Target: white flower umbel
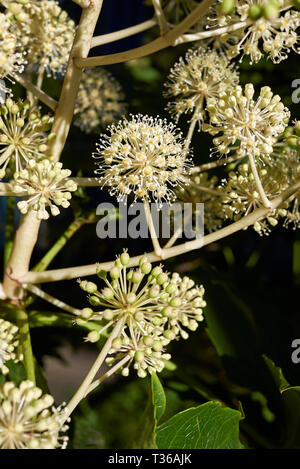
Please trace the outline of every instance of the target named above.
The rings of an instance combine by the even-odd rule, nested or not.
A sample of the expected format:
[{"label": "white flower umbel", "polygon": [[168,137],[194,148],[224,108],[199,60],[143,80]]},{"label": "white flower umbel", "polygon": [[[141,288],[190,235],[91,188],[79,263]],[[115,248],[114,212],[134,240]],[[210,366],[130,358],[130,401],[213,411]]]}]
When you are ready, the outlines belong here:
[{"label": "white flower umbel", "polygon": [[65,448],[69,439],[65,436],[60,436],[60,432],[65,432],[68,427],[63,424],[67,408],[53,407],[54,398],[49,394],[42,395],[42,390],[35,386],[33,382],[29,381],[22,381],[19,386],[12,382],[6,382],[0,386],[0,449],[46,449]]},{"label": "white flower umbel", "polygon": [[[85,339],[92,342],[98,341],[102,332],[112,329],[122,318],[124,326],[120,334],[112,343],[111,353],[117,354],[116,359],[124,359],[126,353],[129,360],[143,363],[142,369],[150,371],[161,371],[163,360],[169,359],[167,354],[164,358],[164,348],[170,341],[180,337],[187,338],[188,334],[185,329],[193,331],[197,328],[199,322],[203,320],[203,314],[202,309],[206,304],[203,299],[204,291],[203,287],[195,287],[194,282],[186,277],[182,279],[175,272],[172,276],[164,272],[161,267],[152,267],[146,258],[141,258],[139,269],[127,269],[131,259],[125,251],[116,261],[114,267],[108,272],[101,270],[97,274],[107,285],[100,291],[96,284],[85,280],[80,282],[80,287],[89,294],[89,302],[94,307],[100,307],[99,311],[95,312],[90,308],[83,309],[77,321],[98,321],[105,324],[99,332],[93,330]],[[140,371],[139,376],[144,377],[144,372]],[[136,364],[135,369],[140,370],[140,366]]]},{"label": "white flower umbel", "polygon": [[165,201],[170,202],[175,198],[172,188],[184,184],[185,176],[188,171],[189,162],[186,151],[183,146],[182,135],[173,124],[159,118],[139,115],[133,115],[130,120],[120,121],[117,125],[113,125],[108,128],[110,135],[103,135],[97,145],[97,152],[92,155],[99,160],[99,168],[94,172],[100,176],[99,183],[103,186],[107,186],[111,195],[116,195],[119,201],[126,199],[128,195],[133,194],[134,199],[149,200],[154,199],[159,206]]},{"label": "white flower umbel", "polygon": [[49,215],[47,208],[50,209],[51,215],[55,216],[60,213],[59,206],[66,208],[70,205],[71,193],[78,188],[74,181],[65,179],[71,175],[71,171],[67,169],[63,169],[61,162],[52,163],[47,159],[37,162],[34,160],[30,160],[26,169],[20,171],[15,173],[13,186],[15,191],[27,197],[26,200],[19,201],[17,205],[22,214],[26,214],[28,211],[33,210],[39,220],[48,219]]},{"label": "white flower umbel", "polygon": [[[222,0],[220,0],[215,3],[210,14],[207,19],[208,27],[213,27],[228,26],[229,32],[224,34],[221,38],[223,43],[228,46],[228,53],[229,57],[234,57],[240,54],[250,56],[251,62],[257,62],[262,58],[264,51],[273,62],[277,63],[287,58],[289,51],[292,50],[299,53],[299,47],[297,47],[299,40],[298,29],[300,25],[300,12],[294,9],[292,3],[286,0],[279,0],[278,3],[265,0],[237,0],[235,3],[235,9],[229,14],[224,14],[221,6]],[[230,27],[244,21],[244,26],[230,34]]]},{"label": "white flower umbel", "polygon": [[213,142],[215,146],[216,152],[225,155],[231,152],[234,145],[234,150],[241,156],[252,155],[253,157],[268,156],[272,153],[274,144],[277,138],[284,130],[287,125],[290,116],[290,112],[283,104],[279,95],[274,95],[271,89],[266,86],[261,89],[257,99],[254,98],[255,91],[252,84],[246,84],[243,92],[242,86],[237,86],[230,92],[222,92],[217,99],[213,98],[209,100],[207,107],[210,114],[211,124],[203,124],[203,130],[208,132],[212,135],[222,134],[214,138]]},{"label": "white flower umbel", "polygon": [[49,137],[47,133],[51,126],[51,119],[49,115],[41,116],[38,108],[31,108],[27,101],[22,101],[16,102],[9,98],[0,109],[0,179],[4,177],[7,167],[11,166],[13,170],[19,171],[27,165],[29,160],[43,158],[46,150]]},{"label": "white flower umbel", "polygon": [[86,133],[97,132],[104,128],[109,124],[121,118],[126,112],[126,104],[124,100],[125,97],[119,83],[109,72],[104,69],[98,68],[88,68],[83,72],[76,103],[74,124]]},{"label": "white flower umbel", "polygon": [[[226,218],[236,221],[252,212],[256,209],[262,206],[262,204],[253,175],[247,164],[238,165],[238,171],[229,171],[228,180],[223,182],[221,187],[224,191],[226,195],[223,200],[224,206],[224,214]],[[289,176],[285,165],[278,160],[277,165],[265,166],[258,171],[262,185],[267,196],[271,199],[281,194],[289,186]],[[275,210],[270,211],[266,217],[255,222],[254,229],[260,234],[268,234],[273,226],[277,226],[279,217],[285,217],[287,213],[286,208],[286,203],[282,206]]]},{"label": "white flower umbel", "polygon": [[196,49],[190,49],[185,56],[185,58],[180,58],[179,62],[171,69],[168,82],[165,85],[167,89],[165,96],[171,100],[168,104],[166,109],[178,120],[181,115],[195,113],[193,119],[197,120],[199,124],[205,119],[205,106],[209,98],[217,98],[220,92],[229,92],[238,82],[238,74],[234,67],[224,55],[208,48],[200,47]]},{"label": "white flower umbel", "polygon": [[22,354],[19,347],[19,330],[17,326],[7,321],[0,318],[0,369],[3,374],[7,374],[9,370],[5,364],[5,362],[11,360],[16,363],[23,359]]},{"label": "white flower umbel", "polygon": [[24,56],[21,52],[18,51],[17,45],[18,39],[14,32],[13,27],[8,14],[0,13],[0,78],[13,77],[14,73],[21,73],[23,70],[25,61]]}]

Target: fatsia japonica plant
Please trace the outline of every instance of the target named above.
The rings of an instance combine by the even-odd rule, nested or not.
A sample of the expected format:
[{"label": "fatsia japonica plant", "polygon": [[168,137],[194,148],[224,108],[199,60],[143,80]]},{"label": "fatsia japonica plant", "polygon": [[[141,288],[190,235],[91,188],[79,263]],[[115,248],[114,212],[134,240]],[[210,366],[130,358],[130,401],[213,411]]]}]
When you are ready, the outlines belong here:
[{"label": "fatsia japonica plant", "polygon": [[[179,367],[181,344],[197,340],[194,350],[201,346],[201,333],[207,320],[209,336],[221,355],[231,355],[218,341],[225,333],[220,325],[212,327],[211,305],[206,293],[205,275],[185,275],[187,269],[175,268],[182,257],[241,231],[252,230],[260,242],[278,226],[294,230],[300,227],[300,123],[288,108],[286,102],[268,83],[242,78],[247,63],[247,75],[261,60],[274,66],[300,52],[300,2],[296,0],[141,0],[152,18],[114,33],[96,36],[95,31],[105,0],[73,0],[82,11],[79,22],[74,22],[58,0],[0,0],[0,197],[6,201],[4,267],[0,290],[0,449],[48,449],[81,447],[77,441],[87,430],[95,432],[93,446],[104,447],[98,440],[94,416],[81,428],[78,406],[83,414],[95,416],[92,403],[87,405],[87,396],[107,383],[118,383],[120,389],[138,382],[151,382],[146,431],[137,431],[132,448],[212,448],[271,447],[270,439],[256,434],[241,408],[239,391],[231,389],[233,397],[215,392],[213,374],[201,383],[198,373],[188,385],[201,395],[202,405],[190,396],[184,404],[178,404],[178,392],[187,390],[187,382],[176,384],[175,375],[184,381],[184,365]],[[147,235],[153,247],[145,250],[145,242],[132,244],[126,238],[115,259],[96,259],[93,264],[49,269],[49,265],[74,234],[83,226],[99,220],[86,201],[106,191],[121,207],[143,206]],[[42,371],[38,347],[32,347],[32,335],[37,325],[53,335],[52,322],[67,331],[76,330],[93,351],[100,349],[97,357],[69,402],[55,404]],[[135,109],[127,101],[125,88],[108,66],[122,63],[126,74],[147,67],[155,75],[147,60],[167,48],[180,52],[164,79],[164,85],[155,91],[165,103],[164,115]],[[184,226],[176,223],[175,213],[169,218],[169,236],[158,237],[153,210],[160,216],[166,209],[190,207],[188,222],[196,233],[200,213],[203,223],[201,236],[183,240]],[[33,252],[43,227],[58,234],[57,221],[72,208],[76,218],[34,267]],[[92,54],[96,48],[145,31],[144,44],[130,50],[99,56]],[[258,374],[269,369],[268,380],[277,383],[275,401],[290,387],[281,372],[269,358],[260,356],[257,365]],[[78,127],[95,150],[79,148],[83,173],[74,158],[64,158],[68,150],[69,132],[79,132]],[[259,387],[250,393],[251,384],[245,380],[241,385],[261,409],[266,421],[271,422],[275,414]],[[161,373],[171,385],[166,398],[174,403],[163,418],[166,402],[165,392],[158,377]],[[96,236],[80,245],[81,258],[99,242]],[[109,425],[109,408],[105,403],[95,418]],[[120,244],[113,237],[101,241],[105,251]],[[249,315],[248,306],[236,299],[243,315]],[[202,137],[210,146],[210,151],[198,144]],[[211,269],[208,278],[216,276],[214,284],[223,283]],[[299,406],[297,391],[292,391],[295,407]],[[239,437],[239,421],[246,417],[245,424]],[[68,279],[68,292],[58,286]],[[58,285],[48,293],[47,283]]]}]

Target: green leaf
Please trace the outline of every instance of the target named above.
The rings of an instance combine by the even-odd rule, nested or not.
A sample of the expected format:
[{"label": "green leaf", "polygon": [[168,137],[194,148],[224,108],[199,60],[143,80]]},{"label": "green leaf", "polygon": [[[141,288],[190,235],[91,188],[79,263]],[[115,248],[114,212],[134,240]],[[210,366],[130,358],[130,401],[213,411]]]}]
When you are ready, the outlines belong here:
[{"label": "green leaf", "polygon": [[152,401],[154,408],[154,417],[156,424],[160,420],[164,413],[166,409],[166,398],[164,390],[162,385],[159,379],[156,374],[157,373],[153,373],[151,377],[152,400]]},{"label": "green leaf", "polygon": [[240,449],[242,446],[239,440],[239,422],[242,417],[240,412],[227,407],[223,407],[220,403],[211,401],[197,407],[186,410],[177,414],[161,425],[157,428],[156,444],[159,449]]},{"label": "green leaf", "polygon": [[19,386],[20,382],[27,379],[25,368],[22,362],[15,363],[10,360],[5,363],[8,368],[9,368],[9,372],[8,377],[9,375],[9,380],[15,382]]},{"label": "green leaf", "polygon": [[89,406],[87,402],[82,402],[80,406],[82,411],[82,415],[74,417],[74,428],[73,449],[102,449],[104,445],[104,440],[102,434],[100,430],[101,424],[100,418],[98,412],[96,412]]}]

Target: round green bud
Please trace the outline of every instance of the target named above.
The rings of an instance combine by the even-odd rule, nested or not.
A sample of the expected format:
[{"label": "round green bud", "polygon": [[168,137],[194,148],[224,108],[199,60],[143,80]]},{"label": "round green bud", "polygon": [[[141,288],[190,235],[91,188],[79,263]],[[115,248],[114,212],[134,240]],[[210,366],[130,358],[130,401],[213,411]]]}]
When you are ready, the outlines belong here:
[{"label": "round green bud", "polygon": [[120,276],[120,271],[118,267],[114,267],[109,271],[111,272],[109,272],[112,279],[118,279]]},{"label": "round green bud", "polygon": [[112,348],[116,349],[117,350],[121,348],[122,346],[122,339],[119,337],[115,338],[112,342]]},{"label": "round green bud", "polygon": [[294,128],[291,126],[287,126],[289,127],[286,127],[283,133],[283,137],[286,138],[287,138],[293,135]]},{"label": "round green bud", "polygon": [[128,293],[126,296],[126,299],[127,303],[132,304],[135,302],[136,298],[136,297],[135,293],[131,292],[132,293]]},{"label": "round green bud", "polygon": [[157,266],[153,268],[151,272],[151,275],[155,278],[162,273],[162,269],[159,267]]},{"label": "round green bud", "polygon": [[161,351],[163,347],[160,341],[159,340],[155,340],[152,345],[152,349],[156,352],[160,352]]},{"label": "round green bud", "polygon": [[93,314],[93,310],[90,308],[85,308],[83,309],[82,309],[81,313],[81,317],[85,319],[89,319]]},{"label": "round green bud", "polygon": [[175,335],[173,331],[168,329],[169,330],[165,330],[163,334],[166,339],[171,341],[172,340],[175,338]]},{"label": "round green bud", "polygon": [[249,18],[253,20],[256,20],[262,16],[262,9],[259,5],[255,4],[254,4],[250,6],[248,14]]},{"label": "round green bud", "polygon": [[296,136],[292,136],[287,139],[287,144],[293,147],[297,147],[297,144],[298,140]]},{"label": "round green bud", "polygon": [[152,266],[150,263],[146,262],[144,262],[140,267],[142,273],[147,275],[151,272]]},{"label": "round green bud", "polygon": [[130,261],[130,257],[128,253],[126,252],[125,252],[121,254],[120,258],[120,262],[121,262],[123,266],[127,266],[128,265]]},{"label": "round green bud", "polygon": [[176,298],[172,298],[169,303],[171,307],[172,306],[173,307],[177,307],[181,306],[182,302],[181,298],[179,297],[174,297]]},{"label": "round green bud", "polygon": [[100,335],[98,331],[92,331],[87,335],[86,340],[89,342],[94,343],[98,341],[100,337]]},{"label": "round green bud", "polygon": [[103,311],[103,318],[108,321],[112,320],[114,315],[113,311],[109,309],[107,309]]},{"label": "round green bud", "polygon": [[148,293],[149,298],[153,299],[158,297],[160,293],[160,287],[158,285],[154,285],[156,286],[151,287]]},{"label": "round green bud", "polygon": [[143,320],[144,318],[144,314],[140,311],[138,311],[134,316],[136,321],[138,321],[138,322]]},{"label": "round green bud", "polygon": [[127,274],[127,279],[128,281],[132,281],[133,273],[133,272],[131,269]]},{"label": "round green bud", "polygon": [[224,14],[232,14],[235,9],[235,0],[223,0],[221,6],[221,8]]},{"label": "round green bud", "polygon": [[153,343],[153,339],[149,336],[144,336],[143,339],[143,343],[147,346],[151,347]]},{"label": "round green bud", "polygon": [[163,316],[167,317],[171,317],[173,313],[173,310],[171,306],[165,306],[167,307],[163,308],[162,312]]},{"label": "round green bud", "polygon": [[152,320],[153,325],[158,326],[162,323],[162,318],[158,316],[155,316]]},{"label": "round green bud", "polygon": [[140,259],[139,264],[140,268],[144,263],[148,262],[148,258],[145,256],[144,256]]},{"label": "round green bud", "polygon": [[136,351],[135,354],[134,359],[135,357],[135,361],[139,363],[143,361],[144,359],[144,353],[141,351]]},{"label": "round green bud", "polygon": [[139,271],[134,271],[133,274],[132,279],[131,281],[136,284],[138,284],[142,281],[143,277],[143,274]]},{"label": "round green bud", "polygon": [[173,294],[176,290],[176,285],[173,284],[175,283],[170,283],[166,286],[165,291],[166,292],[169,294]]},{"label": "round green bud", "polygon": [[114,297],[114,293],[112,289],[108,287],[106,287],[101,291],[101,295],[102,295],[104,299],[108,300],[113,298]]},{"label": "round green bud", "polygon": [[117,289],[119,284],[118,285],[118,280],[112,280],[111,285],[114,290],[116,290]]},{"label": "round green bud", "polygon": [[158,284],[158,285],[162,285],[166,282],[168,281],[168,275],[165,273],[160,273],[157,277],[156,279]]},{"label": "round green bud", "polygon": [[95,283],[84,280],[85,281],[80,282],[80,288],[86,292],[91,294],[96,292],[97,290],[97,285]]},{"label": "round green bud", "polygon": [[93,306],[99,306],[101,303],[100,299],[96,296],[91,296],[88,301],[89,301],[89,303]]},{"label": "round green bud", "polygon": [[267,19],[271,20],[277,18],[279,14],[279,10],[278,5],[272,2],[269,2],[262,6],[262,15]]},{"label": "round green bud", "polygon": [[116,267],[120,270],[122,270],[123,266],[123,265],[120,259],[118,259],[120,258],[116,259],[114,263],[115,264],[115,268]]},{"label": "round green bud", "polygon": [[97,276],[102,279],[104,279],[102,280],[106,279],[107,275],[107,271],[102,269],[101,268],[98,272],[97,270]]},{"label": "round green bud", "polygon": [[295,129],[296,134],[299,138],[300,134],[300,121],[296,121],[295,124],[294,128],[295,126]]}]

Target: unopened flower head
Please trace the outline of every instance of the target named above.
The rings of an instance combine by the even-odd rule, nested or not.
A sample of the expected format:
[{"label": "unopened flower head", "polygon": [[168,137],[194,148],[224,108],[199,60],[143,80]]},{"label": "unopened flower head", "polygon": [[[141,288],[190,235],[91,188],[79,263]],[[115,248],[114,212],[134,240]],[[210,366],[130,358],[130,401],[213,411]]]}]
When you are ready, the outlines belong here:
[{"label": "unopened flower head", "polygon": [[41,116],[38,108],[30,108],[30,104],[25,101],[14,102],[12,99],[8,98],[5,103],[0,109],[0,178],[4,178],[7,166],[12,166],[13,170],[19,171],[26,166],[29,160],[43,158],[46,150],[49,137],[47,133],[51,126],[51,119],[49,115]]},{"label": "unopened flower head", "polygon": [[218,196],[218,180],[217,176],[211,176],[210,178],[207,172],[201,172],[201,173],[190,176],[189,181],[189,185],[183,187],[176,191],[177,201],[179,202],[192,204],[193,214],[196,216],[197,204],[204,203],[204,229],[210,232],[217,229],[222,225],[224,217],[223,213],[222,196],[222,191]]},{"label": "unopened flower head", "polygon": [[[120,335],[113,341],[111,353],[118,353],[117,358],[124,358],[124,363],[132,359],[139,361],[142,356],[143,369],[150,371],[161,371],[163,360],[168,359],[168,355],[164,356],[164,347],[171,341],[181,336],[186,339],[189,335],[185,329],[193,331],[197,328],[198,322],[203,320],[203,308],[206,304],[203,299],[204,291],[203,287],[195,287],[194,282],[185,276],[182,280],[176,272],[172,275],[164,272],[161,266],[153,267],[144,256],[140,261],[139,268],[135,269],[127,269],[131,259],[125,251],[116,261],[114,267],[108,272],[99,269],[98,275],[106,285],[101,291],[96,284],[85,280],[80,282],[80,287],[90,295],[89,300],[91,306],[101,309],[95,313],[91,308],[84,308],[78,320],[105,321],[106,323],[99,332],[93,331],[87,336],[87,340],[94,342],[98,340],[103,331],[114,326],[121,320],[123,326]],[[135,369],[140,370],[140,366],[136,364]],[[139,376],[143,377],[144,372],[140,371]],[[125,357],[125,351],[127,355],[127,361]]]},{"label": "unopened flower head", "polygon": [[13,77],[15,73],[21,73],[23,70],[25,61],[23,53],[18,50],[17,45],[18,40],[11,23],[7,14],[0,13],[0,77],[1,79],[6,77],[11,78]]},{"label": "unopened flower head", "polygon": [[99,168],[95,171],[100,177],[99,182],[104,186],[108,186],[111,195],[116,195],[119,201],[125,200],[128,195],[133,194],[134,199],[150,200],[152,197],[160,207],[163,200],[170,202],[175,198],[172,188],[183,184],[189,163],[187,156],[187,152],[184,148],[182,140],[182,134],[178,132],[175,125],[159,118],[139,115],[133,115],[130,120],[120,121],[117,125],[113,125],[108,128],[110,135],[101,136],[100,142],[97,146],[97,151],[93,156],[100,159]]},{"label": "unopened flower head", "polygon": [[165,96],[171,100],[167,106],[167,110],[175,117],[177,121],[182,114],[186,114],[195,113],[193,117],[201,123],[205,117],[205,107],[208,99],[213,98],[217,98],[220,92],[229,92],[238,82],[238,74],[234,67],[229,61],[224,54],[201,47],[188,51],[184,59],[180,58],[179,62],[171,70],[168,82],[164,85],[168,88]]},{"label": "unopened flower head", "polygon": [[84,71],[80,85],[76,103],[74,124],[87,133],[96,132],[122,117],[126,112],[126,103],[123,101],[125,97],[122,91],[119,83],[109,72],[104,69],[96,68],[89,68]]},{"label": "unopened flower head", "polygon": [[[229,176],[227,181],[223,181],[222,188],[227,196],[223,198],[224,208],[224,214],[226,218],[236,221],[245,216],[251,213],[256,209],[262,207],[262,204],[259,193],[258,194],[255,181],[248,164],[240,164],[236,172],[233,171],[229,172]],[[277,165],[269,166],[265,166],[259,170],[259,176],[266,195],[271,200],[282,193],[288,187],[289,179],[285,166],[279,161]],[[252,227],[260,234],[268,234],[273,226],[277,226],[279,217],[285,217],[287,213],[285,203],[283,206],[269,212],[265,218],[257,220]]]},{"label": "unopened flower head", "polygon": [[15,173],[13,186],[15,191],[21,195],[25,195],[26,199],[18,202],[17,206],[23,215],[33,210],[39,220],[48,219],[50,214],[47,210],[49,207],[51,215],[55,216],[60,213],[59,207],[67,208],[70,205],[71,193],[77,189],[76,183],[72,179],[67,179],[71,174],[70,170],[62,168],[62,162],[51,163],[47,158],[38,162],[34,160],[29,160],[27,168]]},{"label": "unopened flower head", "polygon": [[66,413],[66,408],[59,407],[57,408],[53,407],[54,400],[52,396],[47,394],[42,395],[42,390],[35,386],[33,382],[29,381],[22,381],[19,386],[12,382],[6,382],[0,386],[0,449],[46,449],[65,448],[68,440],[66,436],[60,436],[60,432],[65,432],[68,427],[64,424]]},{"label": "unopened flower head", "polygon": [[0,369],[3,374],[7,374],[9,370],[5,363],[11,360],[16,363],[22,359],[22,354],[19,347],[19,330],[17,326],[6,320],[0,319]]},{"label": "unopened flower head", "polygon": [[213,140],[216,151],[222,155],[227,154],[234,149],[238,152],[240,156],[245,156],[250,154],[256,157],[267,156],[271,154],[273,150],[273,146],[277,138],[284,130],[289,119],[290,113],[288,109],[283,104],[279,95],[274,95],[270,88],[266,86],[261,88],[259,96],[256,100],[254,97],[254,88],[252,84],[246,84],[243,92],[242,86],[237,86],[229,93],[222,92],[217,99],[213,98],[209,100],[207,107],[210,114],[211,124],[203,124],[203,129],[213,135],[222,134]]},{"label": "unopened flower head", "polygon": [[229,57],[234,57],[240,54],[250,56],[251,62],[257,62],[262,58],[264,51],[273,62],[277,63],[287,58],[288,53],[291,49],[298,53],[300,49],[297,46],[299,39],[297,30],[300,25],[300,12],[294,9],[292,3],[285,0],[280,0],[276,3],[268,0],[236,0],[234,11],[229,14],[225,14],[221,6],[222,0],[220,0],[213,5],[211,14],[207,17],[208,27],[219,27],[226,26],[230,27],[236,24],[240,24],[242,26],[233,32],[229,31],[223,34],[223,43],[227,43]]}]

